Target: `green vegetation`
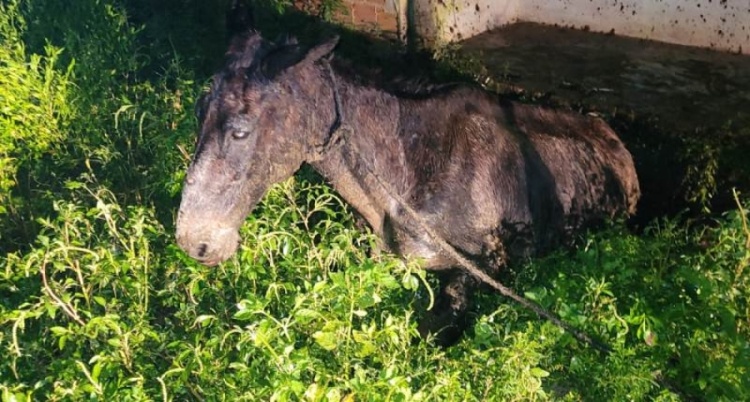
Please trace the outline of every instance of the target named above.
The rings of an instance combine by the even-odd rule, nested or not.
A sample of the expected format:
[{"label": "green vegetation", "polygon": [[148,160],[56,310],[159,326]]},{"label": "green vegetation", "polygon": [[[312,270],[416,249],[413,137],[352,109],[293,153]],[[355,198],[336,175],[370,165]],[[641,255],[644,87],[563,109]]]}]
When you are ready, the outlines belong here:
[{"label": "green vegetation", "polygon": [[416,323],[429,302],[430,278],[415,264],[370,252],[376,239],[356,226],[352,213],[318,178],[306,171],[274,188],[242,227],[243,246],[234,258],[215,268],[204,267],[187,258],[173,243],[173,221],[182,179],[195,134],[192,105],[207,80],[222,34],[203,34],[207,27],[220,27],[219,20],[199,25],[200,15],[222,17],[223,9],[209,13],[186,11],[187,5],[169,10],[184,17],[166,28],[164,14],[136,10],[145,2],[21,0],[0,3],[0,339],[0,398],[3,402],[34,400],[328,400],[332,401],[397,400],[740,400],[750,400],[750,200],[738,197],[734,209],[719,217],[703,216],[699,224],[679,218],[658,220],[637,236],[619,224],[581,238],[578,249],[531,261],[514,276],[512,286],[615,348],[608,357],[575,342],[569,334],[495,295],[482,294],[475,310],[476,324],[458,345],[444,350],[417,340]]}]

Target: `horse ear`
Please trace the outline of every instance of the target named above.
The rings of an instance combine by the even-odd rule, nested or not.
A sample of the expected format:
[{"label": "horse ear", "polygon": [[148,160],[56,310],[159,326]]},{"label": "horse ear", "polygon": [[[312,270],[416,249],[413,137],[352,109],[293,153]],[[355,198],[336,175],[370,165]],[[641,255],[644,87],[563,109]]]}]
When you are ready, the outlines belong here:
[{"label": "horse ear", "polygon": [[225,24],[227,39],[229,43],[229,48],[226,55],[231,57],[237,61],[237,67],[240,67],[248,61],[239,61],[248,55],[252,54],[254,49],[257,48],[260,39],[254,29],[255,24],[253,10],[252,6],[248,0],[232,0],[230,8],[226,11],[225,18]]},{"label": "horse ear", "polygon": [[251,4],[246,0],[232,0],[230,9],[226,11],[225,21],[227,37],[230,41],[237,36],[254,30],[255,24],[253,9]]},{"label": "horse ear", "polygon": [[261,63],[261,71],[264,77],[270,79],[274,78],[283,72],[288,70],[303,59],[304,53],[298,45],[290,45],[286,46],[283,46],[272,51],[264,57]]},{"label": "horse ear", "polygon": [[304,67],[306,65],[311,64],[330,54],[337,45],[339,41],[339,35],[334,35],[334,36],[322,43],[316,46],[309,50],[301,62],[299,63],[300,67]]},{"label": "horse ear", "polygon": [[261,71],[266,78],[271,79],[284,72],[293,72],[313,63],[330,54],[338,43],[339,38],[336,36],[323,43],[314,47],[307,52],[303,52],[301,47],[295,43],[297,43],[295,39],[287,39],[286,43],[291,43],[290,45],[284,46],[272,52],[265,57],[262,63]]},{"label": "horse ear", "polygon": [[235,35],[231,40],[229,48],[225,56],[229,67],[233,70],[237,70],[247,68],[252,64],[256,54],[263,45],[263,39],[257,32],[251,31]]}]

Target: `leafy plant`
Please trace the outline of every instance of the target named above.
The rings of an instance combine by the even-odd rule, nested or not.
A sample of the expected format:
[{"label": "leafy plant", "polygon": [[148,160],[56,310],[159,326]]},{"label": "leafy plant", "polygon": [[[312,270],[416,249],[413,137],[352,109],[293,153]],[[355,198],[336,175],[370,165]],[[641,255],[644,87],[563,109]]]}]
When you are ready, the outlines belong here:
[{"label": "leafy plant", "polygon": [[73,64],[62,65],[60,59],[61,49],[48,44],[43,48],[44,54],[30,54],[21,39],[26,22],[19,16],[19,5],[16,1],[0,4],[0,223],[0,239],[10,243],[13,239],[6,234],[14,224],[13,219],[25,206],[27,201],[11,190],[18,185],[18,172],[25,165],[30,170],[44,157],[53,153],[59,148],[58,144],[65,139],[70,116],[73,112],[69,102]]}]

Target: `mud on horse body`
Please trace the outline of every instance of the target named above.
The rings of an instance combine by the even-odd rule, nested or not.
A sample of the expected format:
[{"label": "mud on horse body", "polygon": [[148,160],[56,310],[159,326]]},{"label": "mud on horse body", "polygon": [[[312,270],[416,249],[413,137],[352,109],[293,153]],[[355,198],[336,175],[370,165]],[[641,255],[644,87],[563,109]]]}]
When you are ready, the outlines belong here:
[{"label": "mud on horse body", "polygon": [[[461,334],[475,282],[407,220],[400,206],[378,181],[382,180],[403,199],[442,237],[467,257],[480,262],[493,275],[508,262],[543,253],[569,239],[571,234],[588,224],[620,214],[633,213],[640,191],[631,155],[608,125],[599,118],[523,104],[497,101],[496,96],[471,86],[456,86],[408,97],[363,84],[331,69],[326,59],[337,44],[337,38],[306,50],[293,41],[273,44],[252,31],[233,38],[224,67],[214,78],[212,88],[199,104],[200,131],[198,144],[185,182],[177,223],[177,242],[190,256],[209,266],[231,257],[239,243],[239,227],[270,186],[291,176],[305,162],[325,177],[338,193],[364,218],[389,249],[404,256],[422,258],[425,269],[436,271],[441,280],[441,291],[435,307],[420,325],[421,333],[437,333],[439,343],[450,344]],[[342,115],[352,132],[334,142]]]}]

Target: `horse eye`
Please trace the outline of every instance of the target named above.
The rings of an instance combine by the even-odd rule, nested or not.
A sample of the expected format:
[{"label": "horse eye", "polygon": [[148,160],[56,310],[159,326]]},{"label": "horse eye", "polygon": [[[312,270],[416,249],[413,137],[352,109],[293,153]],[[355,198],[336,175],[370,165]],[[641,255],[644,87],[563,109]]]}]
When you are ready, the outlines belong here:
[{"label": "horse eye", "polygon": [[248,137],[250,133],[246,130],[234,130],[232,133],[232,137],[239,140],[244,139]]}]

